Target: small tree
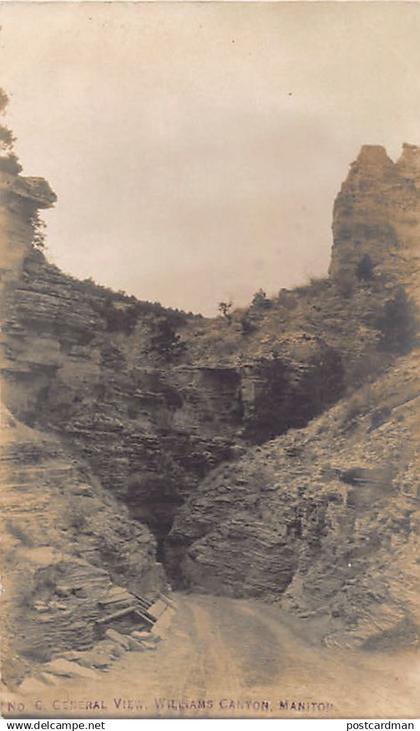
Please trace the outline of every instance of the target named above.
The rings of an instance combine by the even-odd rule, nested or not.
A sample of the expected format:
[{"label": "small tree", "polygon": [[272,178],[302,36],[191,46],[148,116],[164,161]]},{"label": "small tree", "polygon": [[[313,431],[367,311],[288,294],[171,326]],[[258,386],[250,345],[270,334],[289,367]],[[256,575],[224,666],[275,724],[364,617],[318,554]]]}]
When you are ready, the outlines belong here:
[{"label": "small tree", "polygon": [[222,301],[218,305],[218,309],[221,314],[222,317],[226,319],[229,324],[231,324],[232,320],[232,308],[233,304],[231,301],[227,302]]},{"label": "small tree", "polygon": [[381,339],[379,345],[380,349],[399,353],[403,353],[408,351],[414,342],[418,328],[415,303],[408,298],[404,288],[400,286],[393,295],[385,304],[382,315],[378,319],[376,324],[380,332]]},{"label": "small tree", "polygon": [[[10,174],[17,174],[23,170],[13,150],[13,146],[15,139],[11,131],[5,125],[0,125],[0,170]],[[0,116],[4,114],[8,103],[8,97],[4,90],[0,88]]]},{"label": "small tree", "polygon": [[374,266],[371,258],[369,254],[365,254],[359,262],[356,269],[356,275],[359,280],[369,281],[374,278]]}]

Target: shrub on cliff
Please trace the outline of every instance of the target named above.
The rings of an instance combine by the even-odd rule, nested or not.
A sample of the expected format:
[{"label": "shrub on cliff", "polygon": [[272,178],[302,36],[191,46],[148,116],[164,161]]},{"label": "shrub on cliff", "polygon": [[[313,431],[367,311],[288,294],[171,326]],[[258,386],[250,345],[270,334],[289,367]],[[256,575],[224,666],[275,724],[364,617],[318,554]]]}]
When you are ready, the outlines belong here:
[{"label": "shrub on cliff", "polygon": [[272,301],[267,297],[266,293],[263,289],[259,289],[253,296],[251,307],[259,309],[268,309],[272,307]]},{"label": "shrub on cliff", "polygon": [[361,281],[369,281],[373,279],[374,275],[374,268],[372,260],[369,254],[365,254],[359,262],[356,269],[356,274],[357,278]]},{"label": "shrub on cliff", "polygon": [[254,321],[250,318],[249,314],[249,310],[240,317],[241,334],[248,335],[256,331],[257,327]]},{"label": "shrub on cliff", "polygon": [[22,167],[18,161],[17,156],[13,153],[4,156],[0,154],[0,170],[11,175],[18,175],[22,171]]},{"label": "shrub on cliff", "polygon": [[255,370],[259,385],[254,396],[251,408],[248,408],[244,420],[244,436],[251,441],[260,443],[285,432],[290,428],[302,428],[312,418],[320,413],[340,398],[344,391],[344,369],[340,353],[320,340],[315,350],[302,361],[295,362],[284,359],[274,352],[271,358],[260,358]]},{"label": "shrub on cliff", "polygon": [[40,217],[37,210],[32,216],[33,236],[32,242],[36,249],[45,249],[46,224]]},{"label": "shrub on cliff", "polygon": [[9,149],[13,146],[14,138],[11,132],[8,128],[4,126],[0,126],[0,149]]},{"label": "shrub on cliff", "polygon": [[[132,334],[140,317],[156,316],[166,319],[171,328],[184,324],[187,316],[181,311],[166,309],[159,303],[155,302],[138,301],[133,297],[120,292],[116,293],[109,289],[96,284],[93,280],[85,280],[83,284],[93,295],[100,293],[107,293],[104,299],[94,298],[91,302],[91,308],[105,320],[106,328],[110,332],[123,332],[128,335]],[[167,339],[168,333],[161,336]]]},{"label": "shrub on cliff", "polygon": [[406,292],[402,287],[398,287],[393,297],[388,300],[385,304],[382,315],[378,319],[376,324],[381,336],[379,347],[384,350],[399,353],[407,352],[412,346],[418,329],[415,306],[413,302],[408,298]]},{"label": "shrub on cliff", "polygon": [[[15,139],[11,131],[5,125],[0,125],[0,171],[13,175],[17,175],[22,171],[22,167],[19,162],[17,157],[13,151],[13,146]],[[3,115],[6,109],[8,102],[8,97],[4,90],[0,88],[0,115]]]},{"label": "shrub on cliff", "polygon": [[130,305],[120,308],[115,305],[111,296],[108,296],[99,308],[94,307],[106,321],[106,327],[109,332],[116,332],[121,331],[128,335],[132,333],[136,324],[138,316],[135,305]]},{"label": "shrub on cliff", "polygon": [[182,342],[180,337],[169,318],[165,317],[157,320],[155,324],[155,331],[150,342],[151,343],[150,348],[152,352],[156,352],[166,360],[171,360],[183,353],[186,347],[186,343]]}]

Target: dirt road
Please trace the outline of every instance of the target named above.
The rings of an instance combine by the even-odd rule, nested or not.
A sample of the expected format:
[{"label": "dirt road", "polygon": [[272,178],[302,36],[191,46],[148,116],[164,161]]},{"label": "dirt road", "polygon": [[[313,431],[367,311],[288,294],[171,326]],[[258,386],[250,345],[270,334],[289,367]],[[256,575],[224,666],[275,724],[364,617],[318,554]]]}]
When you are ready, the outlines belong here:
[{"label": "dirt road", "polygon": [[49,716],[196,717],[282,717],[412,717],[418,714],[418,672],[413,651],[395,654],[357,652],[328,649],[319,646],[316,627],[307,622],[288,619],[275,608],[256,601],[192,595],[177,595],[177,608],[167,635],[153,652],[128,652],[105,673],[99,673],[99,682],[62,681],[39,698],[25,698],[26,713]]}]

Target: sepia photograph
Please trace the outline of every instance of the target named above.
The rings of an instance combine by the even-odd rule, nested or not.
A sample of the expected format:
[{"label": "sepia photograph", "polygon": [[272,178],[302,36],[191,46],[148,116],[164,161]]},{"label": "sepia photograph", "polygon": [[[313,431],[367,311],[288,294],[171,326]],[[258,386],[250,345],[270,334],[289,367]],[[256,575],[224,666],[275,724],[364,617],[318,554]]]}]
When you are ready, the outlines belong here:
[{"label": "sepia photograph", "polygon": [[407,719],[391,728],[411,728],[420,711],[419,625],[420,370],[419,359],[420,252],[420,2],[412,2],[26,2],[0,1],[0,553],[1,717],[9,719]]}]

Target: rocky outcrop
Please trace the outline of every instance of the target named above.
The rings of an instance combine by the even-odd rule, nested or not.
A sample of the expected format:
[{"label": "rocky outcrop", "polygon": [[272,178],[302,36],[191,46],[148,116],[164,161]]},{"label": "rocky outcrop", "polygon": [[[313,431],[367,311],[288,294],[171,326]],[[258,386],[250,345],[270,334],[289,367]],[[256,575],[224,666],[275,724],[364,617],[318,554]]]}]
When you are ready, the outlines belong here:
[{"label": "rocky outcrop", "polygon": [[420,148],[404,143],[402,157],[395,163],[389,158],[384,148],[379,146],[363,146],[358,158],[352,165],[348,176],[335,202],[333,218],[333,244],[330,271],[331,277],[345,288],[350,287],[357,281],[379,280],[385,287],[391,288],[396,282],[404,287],[407,295],[418,299],[418,285],[420,265]]},{"label": "rocky outcrop", "polygon": [[3,593],[2,598],[2,675],[4,682],[13,685],[23,677],[31,665],[44,661],[66,649],[85,649],[91,647],[97,637],[96,621],[101,615],[100,600],[105,597],[113,586],[122,584],[135,593],[152,594],[165,585],[164,572],[155,559],[155,539],[146,527],[129,519],[128,510],[100,485],[86,464],[74,458],[59,440],[23,425],[3,409],[1,417],[0,464],[2,488],[1,504]]},{"label": "rocky outcrop", "polygon": [[20,274],[24,259],[31,245],[34,235],[34,217],[39,209],[51,207],[57,198],[46,181],[41,178],[23,178],[17,175],[5,172],[0,168],[0,240],[1,262],[0,292],[3,292],[6,285],[15,281]]}]

